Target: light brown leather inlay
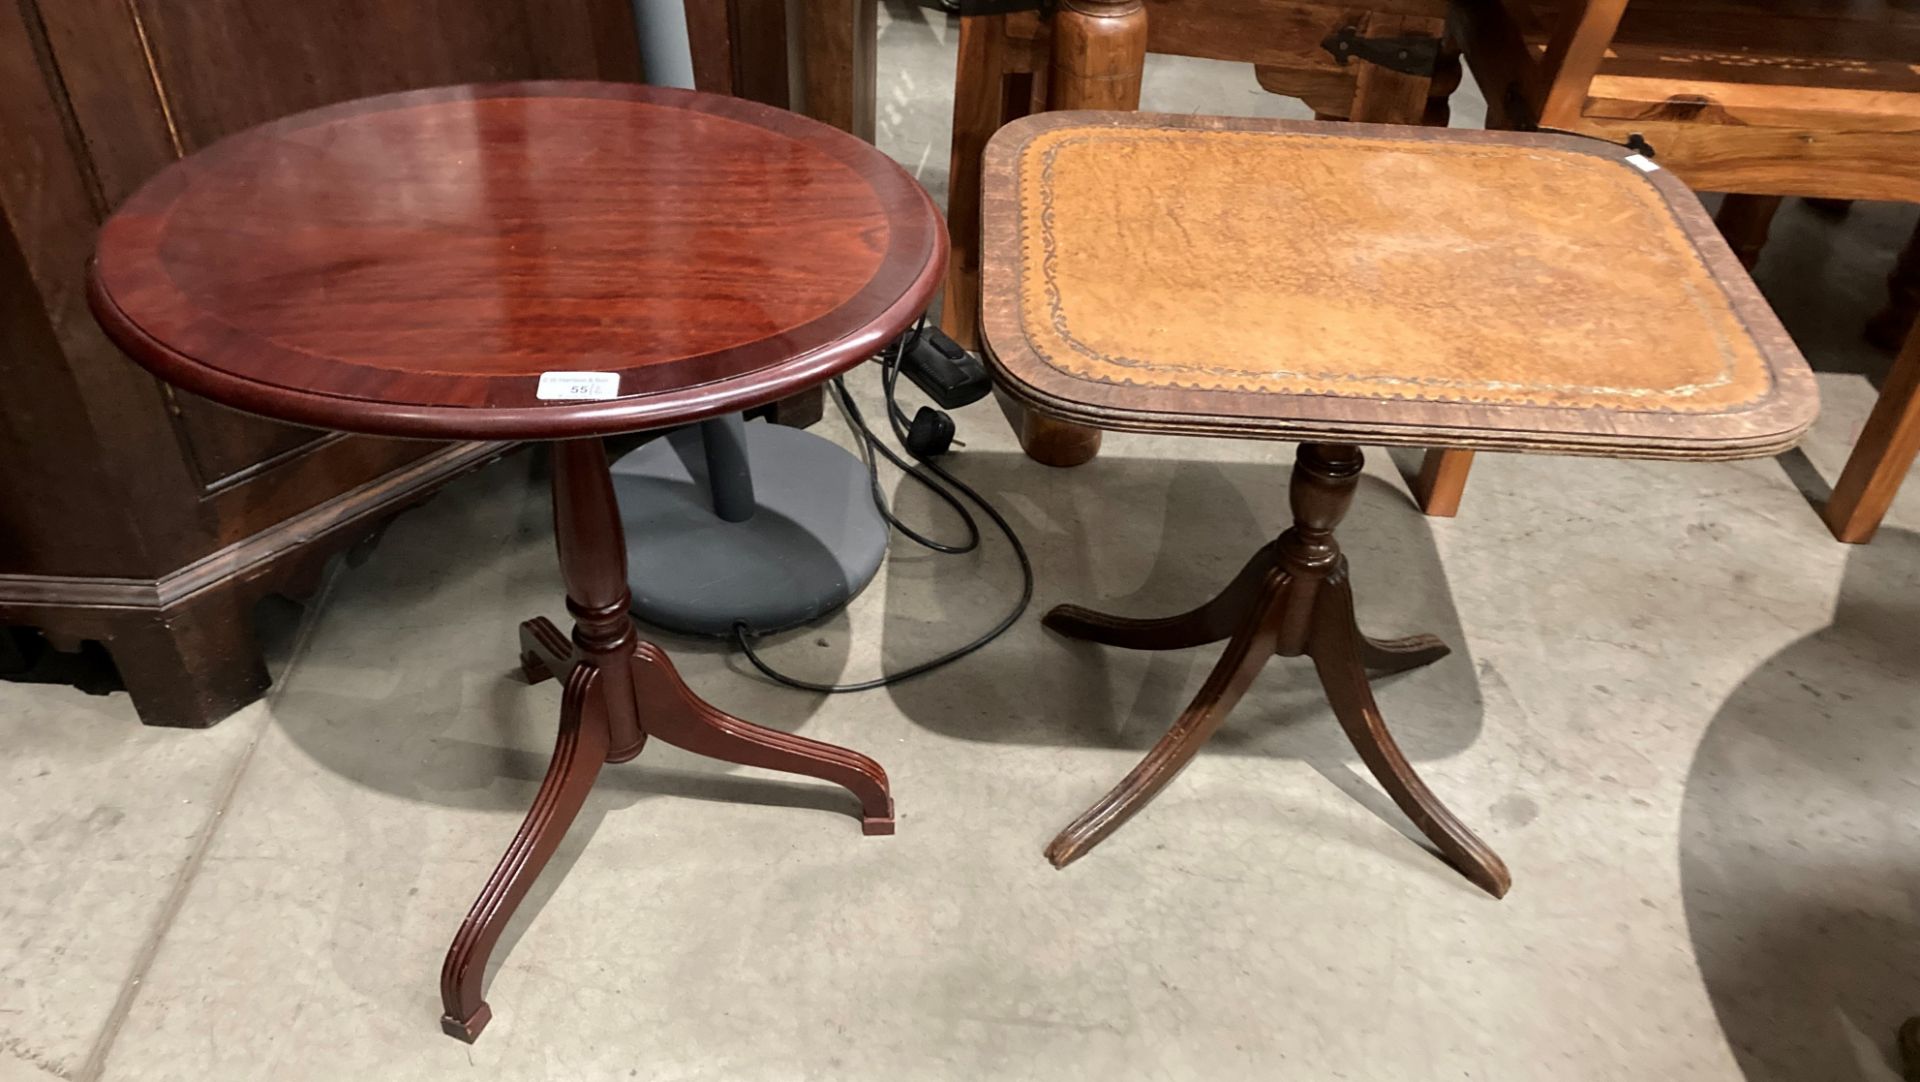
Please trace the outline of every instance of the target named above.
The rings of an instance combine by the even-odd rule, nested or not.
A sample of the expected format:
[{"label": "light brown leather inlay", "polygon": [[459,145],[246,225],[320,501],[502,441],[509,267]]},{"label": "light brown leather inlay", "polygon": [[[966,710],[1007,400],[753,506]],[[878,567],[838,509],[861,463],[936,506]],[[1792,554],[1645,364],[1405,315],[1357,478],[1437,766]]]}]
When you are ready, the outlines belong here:
[{"label": "light brown leather inlay", "polygon": [[1527,147],[1257,131],[1070,127],[1036,134],[1020,156],[1021,314],[1025,338],[1044,361],[1081,379],[1141,386],[1682,413],[1724,412],[1765,397],[1772,383],[1766,362],[1656,189],[1622,163],[1576,152]]}]

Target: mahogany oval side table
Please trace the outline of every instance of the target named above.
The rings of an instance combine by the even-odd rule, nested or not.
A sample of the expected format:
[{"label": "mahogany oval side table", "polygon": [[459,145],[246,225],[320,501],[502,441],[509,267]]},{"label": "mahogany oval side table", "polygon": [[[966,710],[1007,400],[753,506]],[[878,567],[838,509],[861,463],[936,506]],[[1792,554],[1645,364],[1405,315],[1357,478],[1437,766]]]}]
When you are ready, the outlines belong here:
[{"label": "mahogany oval side table", "polygon": [[893,809],[885,771],[865,755],[729,717],[688,690],[659,646],[638,638],[630,617],[624,541],[602,437],[733,413],[813,385],[862,362],[919,317],[945,270],[947,235],[926,192],[874,147],[820,123],[740,99],[623,84],[537,82],[415,91],[324,107],[235,135],[175,163],[141,188],[103,227],[89,287],[94,315],[120,347],[164,380],[232,407],[316,427],[400,437],[553,440],[553,498],[559,560],[575,625],[570,639],[543,617],[521,624],[522,663],[530,681],[555,676],[564,686],[557,748],[531,811],[458,932],[442,970],[443,1028],[471,1042],[491,1017],[480,988],[488,958],[504,926],[568,828],[604,763],[631,760],[651,735],[698,754],[835,781],[857,796],[866,834],[892,833]]}]

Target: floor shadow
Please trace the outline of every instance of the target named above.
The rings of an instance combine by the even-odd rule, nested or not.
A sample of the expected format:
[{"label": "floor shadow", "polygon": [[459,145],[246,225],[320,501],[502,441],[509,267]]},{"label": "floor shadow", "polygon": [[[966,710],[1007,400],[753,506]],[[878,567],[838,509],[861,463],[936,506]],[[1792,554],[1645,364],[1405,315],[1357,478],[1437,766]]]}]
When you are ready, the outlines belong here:
[{"label": "floor shadow", "polygon": [[1901,1020],[1920,1011],[1920,699],[1920,534],[1884,528],[1872,545],[1852,549],[1833,622],[1774,655],[1736,689],[1711,723],[1692,766],[1684,799],[1680,858],[1686,912],[1702,975],[1727,1038],[1749,1082],[1898,1079],[1893,1038]]},{"label": "floor shadow", "polygon": [[[518,622],[542,614],[568,627],[554,549],[544,455],[503,461],[460,481],[395,524],[363,567],[338,570],[303,663],[274,694],[273,720],[303,752],[332,772],[374,790],[447,807],[524,811],[552,753],[560,703],[558,681],[529,687],[518,666]],[[607,766],[597,786],[603,805],[623,806],[653,794],[858,811],[852,797],[837,788],[732,776],[741,768],[653,744],[633,763]],[[730,680],[723,708],[772,727],[793,731],[818,709],[823,697]],[[697,693],[710,681],[714,655],[728,653],[724,643],[642,629],[640,634],[664,645]]]},{"label": "floor shadow", "polygon": [[1802,448],[1795,447],[1777,456],[1776,460],[1791,481],[1812,506],[1823,509],[1832,496],[1832,484],[1821,473]]},{"label": "floor shadow", "polygon": [[[1259,546],[1277,534],[1285,520],[1288,464],[1104,457],[1069,473],[1041,468],[1017,453],[969,453],[955,458],[954,472],[997,500],[1029,547],[1037,583],[1034,605],[1006,637],[965,661],[952,680],[909,681],[890,690],[908,718],[943,735],[975,741],[1048,746],[1147,748],[1166,730],[1220,653],[1216,647],[1164,653],[1133,653],[1069,641],[1039,628],[1039,616],[1055,604],[1069,601],[1120,614],[1154,615],[1182,611],[1216,594]],[[1450,755],[1474,743],[1483,707],[1471,658],[1426,521],[1395,486],[1368,474],[1340,534],[1353,566],[1362,625],[1381,638],[1426,631],[1439,634],[1456,652],[1432,667],[1379,681],[1378,692],[1390,722],[1413,759]],[[1298,659],[1276,659],[1211,744],[1216,751],[1334,763],[1352,758],[1308,664]],[[931,643],[957,638],[959,629],[987,625],[1013,589],[981,582],[978,571],[951,561],[896,568],[890,573],[884,651],[890,671],[925,656]]]},{"label": "floor shadow", "polygon": [[[359,786],[424,804],[498,812],[496,850],[506,852],[522,815],[532,805],[554,748],[562,695],[557,680],[529,686],[518,665],[518,621],[540,614],[567,626],[553,536],[544,454],[504,460],[457,482],[395,523],[358,567],[334,565],[325,599],[309,621],[303,651],[271,699],[273,723],[312,763]],[[857,819],[858,802],[842,788],[810,779],[785,780],[741,775],[739,767],[653,742],[632,762],[604,766],[580,813],[508,924],[489,962],[489,977],[508,960],[608,816],[658,796],[772,805]],[[733,677],[720,659],[726,644],[642,629],[640,634],[664,645],[695,692],[717,696],[721,708],[787,732],[802,729],[824,698]],[[341,971],[353,971],[363,954],[363,928],[386,918],[388,903],[357,891],[352,898],[370,912],[349,922],[355,934],[338,937]],[[844,627],[812,660],[825,667],[844,660]],[[373,874],[400,883],[411,876],[389,850]],[[468,890],[480,891],[487,868],[476,865]]]}]

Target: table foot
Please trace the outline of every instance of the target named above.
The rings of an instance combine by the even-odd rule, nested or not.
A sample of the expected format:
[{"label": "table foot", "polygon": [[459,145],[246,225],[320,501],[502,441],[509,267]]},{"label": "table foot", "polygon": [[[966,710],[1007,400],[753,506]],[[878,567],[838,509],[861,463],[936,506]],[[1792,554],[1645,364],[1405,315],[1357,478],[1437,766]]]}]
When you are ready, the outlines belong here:
[{"label": "table foot", "polygon": [[590,665],[577,665],[568,673],[556,748],[545,777],[519,831],[464,920],[446,956],[442,971],[443,1027],[449,1034],[471,1041],[491,1017],[481,987],[489,957],[503,929],[571,825],[606,760],[609,735],[599,671]]},{"label": "table foot", "polygon": [[1258,605],[1268,573],[1280,565],[1276,546],[1269,545],[1258,552],[1218,596],[1189,612],[1162,618],[1134,618],[1112,615],[1072,605],[1059,605],[1044,616],[1043,626],[1068,637],[1125,649],[1148,650],[1175,650],[1229,639]]},{"label": "table foot", "polygon": [[1443,658],[1450,653],[1450,648],[1436,636],[1424,634],[1395,639],[1376,640],[1357,633],[1358,653],[1364,668],[1383,675],[1390,675],[1425,666]]},{"label": "table foot", "polygon": [[1106,837],[1145,805],[1191,760],[1236,704],[1275,651],[1278,630],[1272,614],[1285,597],[1290,579],[1275,567],[1266,570],[1251,608],[1223,655],[1190,705],[1145,758],[1109,793],[1062,831],[1046,849],[1046,856],[1056,868],[1064,868]]},{"label": "table foot", "polygon": [[1056,837],[1045,852],[1055,867],[1064,867],[1087,852],[1148,803],[1197,752],[1233,708],[1270,656],[1311,656],[1336,716],[1359,754],[1386,791],[1457,870],[1496,898],[1506,894],[1511,877],[1498,856],[1465,826],[1429,791],[1395,743],[1370,692],[1367,669],[1390,674],[1428,664],[1448,654],[1446,645],[1430,634],[1390,640],[1370,640],[1358,630],[1345,558],[1332,534],[1350,504],[1362,462],[1358,447],[1309,444],[1301,447],[1290,492],[1296,523],[1275,542],[1260,551],[1221,596],[1188,613],[1161,620],[1131,620],[1064,605],[1049,613],[1045,625],[1066,635],[1126,648],[1169,649],[1228,638],[1227,650],[1190,706],[1132,772]]},{"label": "table foot", "polygon": [[557,677],[571,671],[575,663],[572,644],[565,634],[546,617],[536,617],[520,624],[521,662],[523,672],[529,684],[537,684],[551,677]]},{"label": "table foot", "polygon": [[443,1015],[441,1023],[444,1033],[470,1044],[474,1042],[482,1031],[491,1020],[491,1009],[483,1002],[472,1015],[463,1020],[454,1018],[450,1015]]},{"label": "table foot", "polygon": [[864,834],[892,834],[893,810],[886,773],[877,762],[859,752],[751,723],[713,707],[690,691],[659,646],[642,640],[633,646],[634,680],[637,696],[649,707],[643,723],[647,733],[677,747],[728,762],[810,776],[840,784],[860,801]]}]

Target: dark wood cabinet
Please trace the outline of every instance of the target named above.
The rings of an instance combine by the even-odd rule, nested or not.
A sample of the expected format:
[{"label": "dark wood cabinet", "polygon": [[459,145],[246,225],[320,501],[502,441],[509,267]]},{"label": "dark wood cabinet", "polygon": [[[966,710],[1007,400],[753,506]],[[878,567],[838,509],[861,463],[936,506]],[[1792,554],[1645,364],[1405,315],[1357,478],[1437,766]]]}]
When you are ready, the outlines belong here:
[{"label": "dark wood cabinet", "polygon": [[40,628],[57,646],[97,639],[111,652],[143,721],[160,725],[207,725],[261,694],[268,683],[248,618],[255,600],[269,592],[300,592],[326,559],[446,481],[500,453],[502,446],[374,439],[318,432],[247,416],[163,386],[118,353],[97,330],[86,308],[82,276],[98,225],[108,212],[162,165],[239,129],[299,110],[367,94],[457,82],[531,78],[640,79],[630,0],[343,0],[313,5],[260,0],[20,0],[0,5],[0,413],[0,624]]}]

